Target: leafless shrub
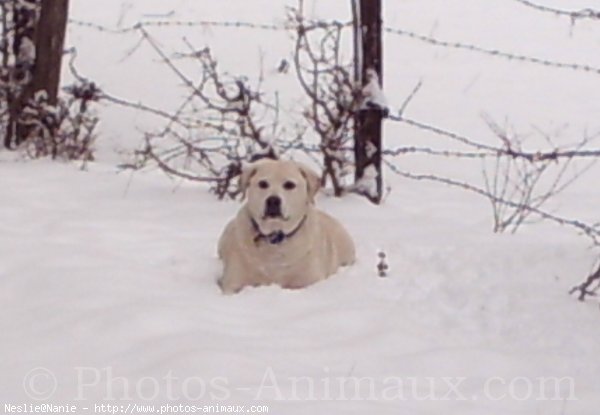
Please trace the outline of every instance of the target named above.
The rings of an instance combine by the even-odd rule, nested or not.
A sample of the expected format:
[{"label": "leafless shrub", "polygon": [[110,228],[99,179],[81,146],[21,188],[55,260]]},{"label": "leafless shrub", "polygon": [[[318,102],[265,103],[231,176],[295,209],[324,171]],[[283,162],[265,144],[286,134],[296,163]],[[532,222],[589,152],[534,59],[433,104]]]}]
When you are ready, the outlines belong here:
[{"label": "leafless shrub", "polygon": [[97,89],[93,83],[81,82],[65,89],[63,96],[50,100],[44,89],[34,93],[37,84],[33,81],[37,55],[35,42],[37,26],[39,22],[41,7],[41,0],[7,0],[0,2],[1,26],[0,52],[1,56],[0,69],[0,127],[4,136],[3,143],[5,148],[22,150],[26,156],[34,158],[48,157],[72,160],[93,160],[93,148],[94,130],[98,120],[90,109],[90,103],[97,98]]},{"label": "leafless shrub", "polygon": [[12,148],[21,143],[17,131],[21,126],[20,114],[23,107],[27,104],[25,96],[26,88],[32,82],[35,57],[35,47],[33,43],[34,33],[40,11],[40,0],[30,0],[16,1],[0,1],[0,9],[2,29],[0,43],[1,62],[0,71],[0,118],[2,131],[4,135],[4,148]]},{"label": "leafless shrub", "polygon": [[[320,157],[324,167],[323,182],[331,181],[335,195],[342,195],[344,188],[344,175],[348,174],[351,166],[351,147],[347,145],[352,138],[354,110],[360,94],[355,91],[351,74],[351,61],[344,62],[342,51],[342,31],[347,25],[337,22],[310,21],[304,18],[299,8],[291,9],[284,29],[294,33],[294,62],[301,89],[306,95],[309,103],[301,115],[301,122],[286,128],[281,126],[279,98],[276,94],[268,95],[262,89],[264,79],[262,71],[253,83],[246,74],[232,75],[220,69],[217,61],[209,48],[198,49],[186,41],[188,51],[168,56],[142,23],[135,26],[143,41],[149,45],[187,89],[188,95],[174,114],[169,114],[103,94],[101,98],[149,112],[167,119],[166,125],[158,131],[145,133],[145,146],[136,153],[136,160],[126,167],[139,168],[154,165],[170,175],[185,179],[209,183],[218,197],[235,197],[241,193],[235,178],[239,175],[243,162],[266,156],[276,158],[280,153],[288,151],[304,152],[312,158]],[[180,67],[181,60],[193,60],[200,66],[200,80],[191,80]],[[283,70],[287,70],[288,62],[282,60]],[[316,136],[316,141],[311,141],[309,136]]]},{"label": "leafless shrub", "polygon": [[[508,126],[501,127],[487,116],[486,121],[491,131],[501,142],[499,150],[490,164],[484,159],[483,173],[486,192],[496,197],[489,198],[492,207],[495,232],[503,232],[510,228],[513,233],[532,215],[532,211],[526,207],[531,207],[539,210],[549,201],[558,195],[579,178],[595,161],[580,171],[571,172],[570,167],[576,159],[575,157],[564,157],[560,163],[557,158],[545,156],[540,153],[530,158],[524,147],[525,141],[523,135],[514,131]],[[548,147],[554,149],[554,154],[558,156],[561,151],[569,151],[556,146],[550,136],[540,131],[538,135],[544,138]],[[573,152],[581,151],[588,144],[591,139],[586,137],[574,147]],[[515,206],[508,206],[500,200],[510,200],[515,202]]]},{"label": "leafless shrub", "polygon": [[[391,171],[409,179],[432,181],[445,184],[475,193],[488,199],[491,203],[494,220],[494,231],[499,232],[511,229],[514,233],[528,218],[532,217],[574,227],[590,238],[595,245],[600,245],[600,226],[587,224],[575,219],[564,218],[544,210],[544,204],[564,190],[578,178],[600,158],[600,150],[589,148],[589,144],[597,136],[586,136],[575,145],[563,148],[555,147],[548,151],[528,151],[524,149],[521,135],[511,132],[488,119],[487,122],[492,132],[500,141],[501,145],[490,145],[464,135],[459,134],[422,122],[410,118],[403,113],[399,116],[395,115],[389,116],[390,120],[403,123],[446,139],[464,148],[450,151],[427,147],[405,147],[384,151],[385,162]],[[460,180],[431,174],[417,174],[401,170],[394,164],[394,157],[402,154],[425,154],[436,157],[480,160],[492,164],[483,166],[484,185],[480,186]],[[591,163],[585,168],[567,175],[571,164],[580,159],[590,159]],[[544,135],[545,139],[550,140],[550,137]]]},{"label": "leafless shrub", "polygon": [[48,102],[46,93],[42,91],[38,92],[25,108],[23,113],[21,122],[26,128],[28,135],[21,147],[29,157],[35,158],[48,157],[55,159],[93,161],[93,147],[98,119],[90,108],[90,104],[97,100],[98,88],[92,83],[78,83],[64,89],[65,95],[60,97],[56,105],[52,105]]},{"label": "leafless shrub", "polygon": [[[188,42],[188,52],[171,57],[166,55],[147,31],[140,29],[144,38],[189,90],[187,98],[160,131],[145,134],[145,147],[137,152],[136,168],[153,163],[168,174],[190,180],[210,183],[214,192],[220,197],[235,197],[241,192],[234,178],[238,176],[243,162],[262,156],[277,157],[272,143],[278,132],[278,105],[268,102],[261,89],[263,80],[261,74],[254,86],[244,75],[230,75],[220,70],[209,48],[197,50]],[[192,59],[200,65],[200,80],[193,82],[178,67],[179,60]]]},{"label": "leafless shrub", "polygon": [[[261,89],[262,76],[253,86],[246,77],[227,75],[220,70],[209,49],[196,50],[190,44],[188,53],[167,57],[147,31],[144,22],[118,32],[138,31],[189,89],[189,97],[174,114],[170,114],[103,94],[104,99],[154,113],[168,120],[167,126],[160,131],[146,135],[146,147],[140,152],[137,167],[153,163],[169,174],[192,180],[209,182],[220,197],[238,195],[233,178],[239,173],[242,161],[266,153],[274,156],[276,147],[283,151],[296,150],[321,157],[324,167],[323,182],[329,181],[337,195],[345,192],[344,174],[352,165],[350,139],[353,134],[354,115],[362,98],[352,81],[352,62],[343,56],[343,30],[346,25],[336,22],[314,22],[303,17],[301,0],[298,8],[290,10],[285,26],[259,25],[246,22],[157,22],[156,25],[212,25],[226,27],[247,27],[271,30],[292,30],[295,43],[293,51],[294,64],[299,82],[310,104],[303,113],[304,122],[287,141],[277,125],[279,106],[268,101]],[[534,220],[544,220],[576,229],[596,246],[600,246],[600,225],[562,216],[547,210],[547,202],[562,191],[577,178],[580,173],[571,174],[570,165],[581,159],[596,160],[600,157],[600,150],[590,147],[591,137],[585,137],[573,146],[559,148],[548,139],[540,151],[526,149],[523,135],[488,120],[490,130],[498,141],[492,144],[425,122],[413,119],[405,114],[406,107],[419,89],[419,84],[396,115],[390,114],[389,119],[449,140],[454,146],[428,147],[409,146],[383,150],[385,163],[393,171],[409,179],[441,183],[477,194],[488,199],[492,207],[496,231],[517,230],[521,225]],[[433,174],[419,174],[402,170],[396,165],[394,157],[408,154],[426,154],[432,157],[479,160],[484,163],[483,186]],[[387,33],[412,39],[431,46],[472,52],[491,57],[596,75],[600,73],[600,68],[584,64],[560,62],[483,47],[469,43],[451,42],[397,28],[385,28]],[[197,59],[203,68],[201,82],[192,82],[177,68],[176,59]],[[594,272],[586,282],[574,289],[582,299],[598,291],[599,272]],[[307,141],[307,131],[316,132],[316,142]]]},{"label": "leafless shrub", "polygon": [[[487,117],[486,121],[490,130],[499,141],[500,145],[489,145],[465,135],[458,134],[430,124],[415,120],[405,115],[405,105],[399,115],[391,115],[390,119],[430,133],[450,141],[462,148],[458,150],[449,150],[426,147],[407,147],[385,150],[385,164],[395,173],[411,180],[429,181],[446,185],[470,192],[486,198],[491,203],[494,222],[494,230],[499,233],[509,229],[514,232],[522,225],[533,220],[550,222],[575,229],[590,240],[593,247],[600,248],[600,223],[590,224],[580,220],[561,216],[545,209],[545,204],[562,192],[597,162],[600,157],[600,149],[591,148],[591,144],[598,135],[586,135],[577,143],[564,147],[555,146],[551,136],[541,131],[537,132],[545,141],[545,147],[550,150],[532,151],[526,150],[524,144],[524,136],[507,127],[502,127]],[[433,174],[418,174],[400,169],[395,163],[393,157],[407,154],[426,154],[434,157],[479,160],[484,162],[484,187],[461,180]],[[581,302],[590,296],[595,296],[600,290],[600,268],[594,272],[583,283],[571,289],[571,294],[578,294]],[[582,169],[570,173],[570,167],[579,160],[592,160]]]},{"label": "leafless shrub", "polygon": [[352,173],[353,157],[351,151],[353,139],[355,115],[361,101],[362,93],[354,81],[353,68],[353,61],[343,54],[344,30],[346,26],[341,23],[308,22],[303,15],[303,1],[300,1],[297,9],[290,9],[288,17],[288,26],[294,30],[294,64],[298,80],[309,102],[303,113],[307,123],[318,138],[318,144],[323,160],[323,185],[330,181],[335,196],[341,196],[348,186],[345,177]]}]

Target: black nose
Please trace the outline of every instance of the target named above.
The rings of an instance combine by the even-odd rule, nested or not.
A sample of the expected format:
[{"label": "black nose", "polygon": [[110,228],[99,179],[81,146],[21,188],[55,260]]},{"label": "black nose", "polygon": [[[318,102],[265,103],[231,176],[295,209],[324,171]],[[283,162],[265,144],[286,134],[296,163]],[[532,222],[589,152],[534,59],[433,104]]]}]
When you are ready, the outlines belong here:
[{"label": "black nose", "polygon": [[280,197],[276,196],[271,196],[266,199],[265,212],[265,216],[270,217],[277,217],[281,216],[281,201]]}]

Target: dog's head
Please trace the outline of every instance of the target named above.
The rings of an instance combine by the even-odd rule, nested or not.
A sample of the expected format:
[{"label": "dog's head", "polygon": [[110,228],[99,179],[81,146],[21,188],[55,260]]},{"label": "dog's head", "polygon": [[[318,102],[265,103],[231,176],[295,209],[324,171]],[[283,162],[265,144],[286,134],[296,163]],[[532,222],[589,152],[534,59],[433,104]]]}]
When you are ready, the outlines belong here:
[{"label": "dog's head", "polygon": [[246,166],[242,171],[241,180],[241,187],[247,197],[247,208],[250,215],[257,225],[262,233],[267,235],[276,232],[291,233],[305,217],[310,205],[314,203],[314,198],[320,186],[320,178],[314,171],[300,163],[292,161],[282,161],[267,159],[263,159]]}]

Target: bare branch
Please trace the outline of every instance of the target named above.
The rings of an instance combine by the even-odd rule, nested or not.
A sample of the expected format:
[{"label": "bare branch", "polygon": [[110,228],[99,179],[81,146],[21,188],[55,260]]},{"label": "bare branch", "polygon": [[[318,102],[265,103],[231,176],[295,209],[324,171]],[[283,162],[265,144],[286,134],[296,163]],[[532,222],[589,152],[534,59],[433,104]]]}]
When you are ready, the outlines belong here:
[{"label": "bare branch", "polygon": [[361,99],[361,92],[354,82],[353,71],[354,67],[351,61],[344,61],[342,51],[342,31],[345,25],[318,25],[306,20],[302,12],[302,1],[296,9],[290,9],[287,25],[293,28],[295,40],[294,63],[299,84],[308,98],[308,104],[303,113],[304,119],[318,137],[320,150],[322,154],[324,170],[322,179],[323,185],[327,181],[331,182],[335,195],[340,196],[347,190],[343,179],[349,172],[352,151],[347,144],[354,134],[354,115]]},{"label": "bare branch", "polygon": [[570,294],[578,293],[578,299],[581,301],[585,301],[587,296],[598,296],[598,292],[600,291],[600,265],[596,271],[589,275],[589,277],[581,284],[576,286],[571,289]]}]

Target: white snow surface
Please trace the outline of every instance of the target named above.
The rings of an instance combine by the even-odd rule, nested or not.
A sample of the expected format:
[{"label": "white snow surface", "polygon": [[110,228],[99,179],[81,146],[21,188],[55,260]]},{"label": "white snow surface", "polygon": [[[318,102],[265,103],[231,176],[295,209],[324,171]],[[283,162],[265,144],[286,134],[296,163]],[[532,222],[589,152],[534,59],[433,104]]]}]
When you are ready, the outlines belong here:
[{"label": "white snow surface", "polygon": [[[392,190],[380,208],[352,195],[339,200],[321,195],[318,205],[344,222],[357,244],[358,263],[307,289],[291,291],[273,287],[252,288],[234,296],[222,296],[215,282],[221,270],[215,247],[222,228],[240,207],[238,202],[219,202],[200,185],[170,181],[157,172],[119,173],[115,164],[124,158],[122,151],[139,146],[141,133],[161,125],[155,118],[103,104],[97,163],[80,166],[43,161],[27,162],[0,153],[0,412],[9,404],[35,403],[76,404],[78,413],[93,413],[93,404],[185,404],[268,405],[271,414],[294,414],[597,415],[600,408],[600,313],[597,302],[580,303],[567,292],[590,272],[598,255],[585,240],[567,227],[539,223],[523,228],[517,235],[493,235],[488,202],[470,194],[424,182],[405,181],[388,173],[385,180]],[[424,85],[406,110],[409,116],[485,140],[494,140],[479,115],[485,113],[529,135],[539,127],[564,145],[600,130],[600,84],[597,75],[516,63],[465,52],[433,48],[409,39],[386,35],[385,93],[392,108],[398,108],[420,79]],[[386,4],[385,26],[400,27],[428,35],[557,60],[600,66],[598,22],[580,22],[571,29],[570,22],[505,0],[389,0]],[[184,93],[177,80],[134,35],[114,35],[72,25],[67,46],[77,46],[79,70],[113,94],[168,110],[176,108]],[[283,21],[285,1],[255,0],[216,2],[205,0],[107,0],[102,2],[72,1],[72,17],[114,27],[131,25],[141,19],[208,20]],[[284,32],[177,27],[151,30],[171,52],[184,50],[182,36],[192,37],[198,47],[209,44],[226,69],[243,74],[264,64],[272,90],[292,93],[293,75],[277,75],[275,69],[283,57],[289,57],[289,40]],[[555,212],[597,222],[600,194],[597,167],[549,207]],[[416,172],[445,173],[480,181],[480,167],[408,156],[399,162],[403,169]],[[445,144],[425,133],[389,122],[385,125],[387,146]],[[541,399],[537,378],[572,378],[573,394],[561,394],[572,399]],[[312,14],[342,20],[349,18],[349,1],[308,2]],[[460,390],[465,399],[419,399],[430,389],[443,398],[448,390],[444,378],[464,378]],[[342,399],[335,379],[367,379],[360,389],[360,399]],[[404,380],[404,399],[384,397],[391,378]],[[385,279],[377,276],[377,253],[384,250],[391,269]],[[507,394],[511,384],[521,397],[528,381],[534,390],[527,399],[492,399]],[[304,377],[315,384],[314,399],[308,399],[305,385],[294,391],[292,379]],[[595,1],[571,1],[573,9],[596,6]],[[564,7],[563,1],[545,1],[546,5]],[[374,384],[376,399],[370,399],[369,385]],[[331,385],[330,400],[324,396],[327,382]],[[411,379],[416,379],[418,392],[411,391]],[[484,387],[488,379],[496,379],[487,392]]]},{"label": "white snow surface", "polygon": [[[0,284],[1,373],[0,402],[30,402],[22,380],[30,370],[41,367],[52,371],[58,383],[50,402],[83,404],[136,402],[157,404],[176,403],[269,405],[271,413],[294,414],[366,413],[467,414],[596,413],[600,402],[598,348],[600,337],[598,305],[580,304],[565,292],[587,272],[590,259],[585,242],[552,226],[519,235],[490,235],[483,210],[467,210],[477,202],[442,189],[405,183],[379,209],[358,198],[321,198],[318,204],[344,222],[357,241],[358,264],[325,281],[303,290],[288,291],[273,287],[248,289],[236,296],[223,296],[215,283],[220,271],[215,245],[221,229],[238,208],[236,202],[218,202],[194,185],[175,186],[161,176],[118,174],[109,166],[91,165],[88,171],[48,162],[2,162],[3,179]],[[496,376],[505,379],[567,376],[574,379],[576,401],[490,400],[483,395],[485,380]],[[417,401],[407,389],[407,399],[380,399],[387,377],[426,379],[452,377],[466,378],[462,391],[469,400]],[[324,392],[317,382],[314,401],[293,400],[292,377],[335,379],[341,377],[373,379],[378,399],[369,401],[369,387],[363,386],[359,401],[318,399]],[[229,394],[226,400],[213,400],[195,389],[188,394],[201,400],[185,400],[183,381],[193,377],[206,380],[225,378]],[[377,251],[386,251],[391,270],[387,279],[376,276]],[[262,382],[271,369],[284,400]],[[163,379],[169,376],[177,379],[170,393]],[[501,396],[507,389],[495,384],[492,397]],[[443,382],[434,390],[445,397]],[[156,389],[145,378],[156,379],[160,387]],[[98,383],[93,370],[102,370]],[[299,389],[300,398],[309,392]]]}]

